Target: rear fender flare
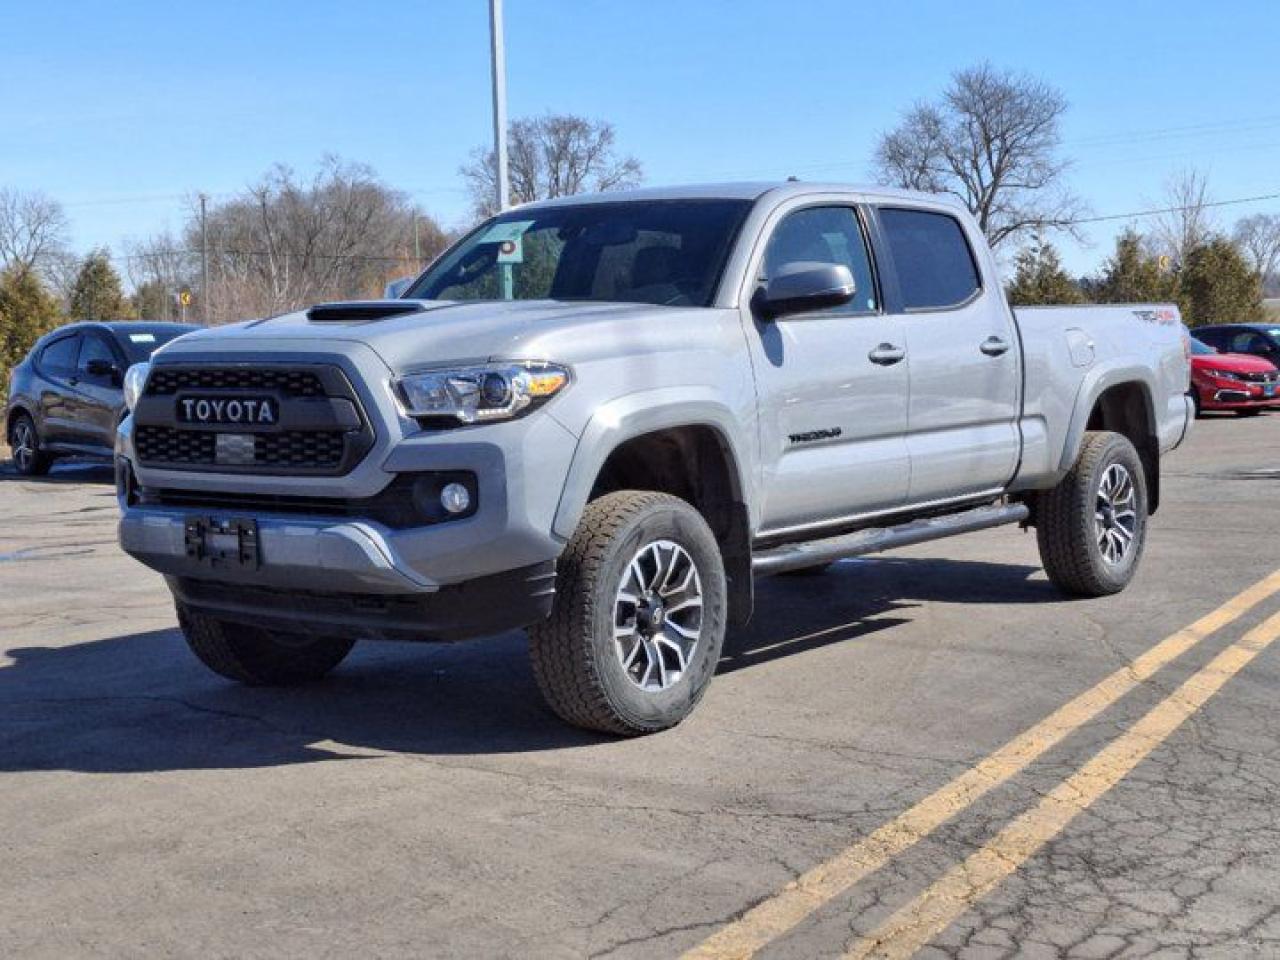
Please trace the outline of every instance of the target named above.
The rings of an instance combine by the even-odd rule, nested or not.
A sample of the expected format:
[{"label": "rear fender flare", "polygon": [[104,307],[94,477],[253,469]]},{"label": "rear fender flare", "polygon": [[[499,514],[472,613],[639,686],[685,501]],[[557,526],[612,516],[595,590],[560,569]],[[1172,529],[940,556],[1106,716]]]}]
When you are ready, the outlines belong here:
[{"label": "rear fender flare", "polygon": [[1060,475],[1068,472],[1078,457],[1091,414],[1100,397],[1110,388],[1134,382],[1139,385],[1145,402],[1148,421],[1154,431],[1158,422],[1152,399],[1156,389],[1153,374],[1144,366],[1124,360],[1118,360],[1112,363],[1098,366],[1087,373],[1078,391],[1068,427],[1059,467]]}]

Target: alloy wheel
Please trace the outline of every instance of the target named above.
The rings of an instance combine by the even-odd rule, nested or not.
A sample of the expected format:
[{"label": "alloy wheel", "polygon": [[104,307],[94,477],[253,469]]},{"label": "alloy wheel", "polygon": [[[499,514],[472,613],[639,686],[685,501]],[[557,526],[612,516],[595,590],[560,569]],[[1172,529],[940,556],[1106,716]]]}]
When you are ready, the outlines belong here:
[{"label": "alloy wheel", "polygon": [[1110,564],[1121,564],[1128,556],[1136,539],[1138,519],[1136,491],[1132,476],[1127,468],[1119,463],[1112,463],[1104,472],[1097,491],[1095,513],[1095,528],[1098,546],[1103,559]]},{"label": "alloy wheel", "polygon": [[32,425],[26,420],[21,418],[14,428],[12,437],[13,455],[14,460],[20,471],[25,473],[29,470],[36,454],[36,442]]},{"label": "alloy wheel", "polygon": [[631,682],[645,692],[662,692],[680,681],[693,659],[701,636],[703,605],[702,581],[695,562],[684,548],[671,540],[656,540],[642,547],[628,564],[616,596],[614,611],[614,645],[619,661]]}]

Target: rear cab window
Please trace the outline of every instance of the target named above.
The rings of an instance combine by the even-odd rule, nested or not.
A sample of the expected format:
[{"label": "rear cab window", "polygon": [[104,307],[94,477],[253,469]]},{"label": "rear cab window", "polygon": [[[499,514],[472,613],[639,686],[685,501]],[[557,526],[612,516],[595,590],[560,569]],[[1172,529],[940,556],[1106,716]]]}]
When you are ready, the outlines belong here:
[{"label": "rear cab window", "polygon": [[881,226],[896,272],[904,309],[908,311],[946,310],[962,306],[977,296],[982,290],[981,277],[971,248],[959,221],[948,214],[911,208],[881,207],[878,211]]}]

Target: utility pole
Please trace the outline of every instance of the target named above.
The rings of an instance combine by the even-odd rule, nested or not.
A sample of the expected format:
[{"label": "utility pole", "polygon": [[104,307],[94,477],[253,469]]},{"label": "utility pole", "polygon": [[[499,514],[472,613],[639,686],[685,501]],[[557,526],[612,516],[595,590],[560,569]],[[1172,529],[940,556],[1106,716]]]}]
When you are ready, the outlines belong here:
[{"label": "utility pole", "polygon": [[[209,309],[208,248],[206,207],[208,195],[204,193],[199,193],[201,233],[201,271],[202,275],[200,296],[201,319],[204,326],[209,326]],[[183,311],[185,320],[185,304]]]},{"label": "utility pole", "polygon": [[415,259],[417,263],[417,269],[421,270],[423,265],[422,262],[420,240],[418,215],[415,208],[413,215],[413,225],[414,239]]},{"label": "utility pole", "polygon": [[505,57],[503,25],[502,0],[490,0],[491,53],[495,150],[498,206],[500,212],[509,207]]}]

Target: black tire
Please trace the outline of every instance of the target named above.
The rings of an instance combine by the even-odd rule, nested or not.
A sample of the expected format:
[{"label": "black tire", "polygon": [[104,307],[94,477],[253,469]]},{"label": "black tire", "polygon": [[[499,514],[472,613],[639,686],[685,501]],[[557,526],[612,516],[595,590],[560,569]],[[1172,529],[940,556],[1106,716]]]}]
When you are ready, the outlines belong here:
[{"label": "black tire", "polygon": [[285,686],[317,680],[327,674],[345,658],[355,644],[353,639],[312,636],[274,631],[222,620],[191,610],[179,602],[177,608],[179,623],[188,644],[199,660],[212,671],[228,679],[252,686]]},{"label": "black tire", "polygon": [[1194,410],[1194,417],[1199,420],[1202,416],[1202,402],[1200,398],[1198,389],[1193,386],[1188,392],[1188,396],[1192,399]]},{"label": "black tire", "polygon": [[16,415],[10,425],[7,439],[11,450],[15,467],[23,476],[42,476],[47,474],[52,464],[52,457],[41,449],[42,445],[35,423],[27,413],[23,412]]},{"label": "black tire", "polygon": [[[720,656],[727,622],[727,594],[723,562],[714,536],[701,515],[685,501],[663,493],[622,490],[591,502],[559,561],[556,598],[550,618],[529,630],[532,665],[539,687],[552,710],[566,722],[591,730],[627,736],[656,732],[676,725],[694,709],[710,682]],[[667,668],[680,662],[666,645],[677,638],[667,632],[674,626],[691,631],[693,620],[677,621],[674,614],[682,608],[690,615],[689,589],[701,590],[695,645],[684,653],[684,668],[669,680]],[[629,603],[618,595],[634,583],[638,598],[651,597],[658,607],[654,617],[647,602],[630,604],[635,616],[624,615]],[[642,688],[655,663],[650,648],[657,653],[663,689]],[[658,545],[652,581],[659,589],[646,592],[647,561],[640,558]],[[670,581],[686,571],[691,563],[697,576],[683,581],[693,587],[663,592]],[[623,645],[633,643],[631,666],[624,665]],[[622,610],[622,629],[632,633],[614,638]],[[661,573],[663,556],[670,557],[665,579]],[[671,616],[663,615],[663,604],[671,605]],[[687,565],[670,546],[679,546]],[[633,560],[642,565],[639,574],[633,572]]]},{"label": "black tire", "polygon": [[[1126,587],[1137,569],[1145,543],[1148,504],[1146,482],[1139,455],[1129,440],[1120,434],[1102,431],[1087,431],[1077,461],[1065,478],[1054,488],[1039,495],[1036,511],[1037,537],[1042,562],[1049,579],[1065,593],[1085,597],[1096,597],[1117,593]],[[1127,475],[1133,491],[1133,524],[1128,543],[1118,561],[1106,558],[1101,540],[1118,513],[1113,506],[1109,521],[1099,497],[1110,467],[1119,466]],[[1110,550],[1121,535],[1115,532],[1107,542]]]}]

